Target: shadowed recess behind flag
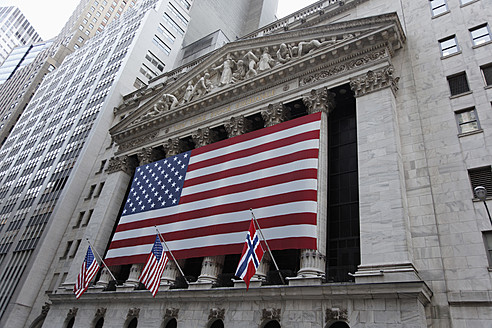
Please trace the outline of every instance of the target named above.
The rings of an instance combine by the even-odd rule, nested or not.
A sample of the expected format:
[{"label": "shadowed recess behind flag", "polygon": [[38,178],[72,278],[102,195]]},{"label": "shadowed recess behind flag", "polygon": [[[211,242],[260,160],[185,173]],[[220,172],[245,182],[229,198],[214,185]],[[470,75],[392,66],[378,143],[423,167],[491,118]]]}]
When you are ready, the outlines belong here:
[{"label": "shadowed recess behind flag", "polygon": [[248,230],[250,219],[250,208],[254,208],[266,239],[273,250],[307,248],[316,250],[317,192],[317,178],[321,113],[316,113],[205,146],[152,163],[137,168],[124,209],[106,257],[106,264],[113,265],[144,263],[155,239],[155,225],[159,229],[176,259],[241,253],[244,242],[244,232]]}]

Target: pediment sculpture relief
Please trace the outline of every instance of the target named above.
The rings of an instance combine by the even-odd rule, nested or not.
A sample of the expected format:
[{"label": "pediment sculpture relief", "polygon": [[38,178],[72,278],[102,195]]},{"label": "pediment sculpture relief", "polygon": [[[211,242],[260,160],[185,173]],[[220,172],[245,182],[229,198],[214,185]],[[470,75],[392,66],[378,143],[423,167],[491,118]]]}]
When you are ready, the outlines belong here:
[{"label": "pediment sculpture relief", "polygon": [[269,71],[277,66],[286,64],[292,61],[297,60],[310,53],[321,48],[354,38],[353,34],[349,34],[340,39],[333,39],[322,41],[315,39],[307,41],[294,42],[289,44],[283,43],[276,46],[266,46],[259,49],[244,50],[239,53],[229,53],[198,76],[187,82],[186,86],[182,86],[175,94],[163,94],[158,101],[150,108],[148,112],[133,122],[135,124],[153,117],[157,116],[163,112],[171,110],[177,107],[182,106],[199,99],[210,93],[254,77],[261,73]]}]

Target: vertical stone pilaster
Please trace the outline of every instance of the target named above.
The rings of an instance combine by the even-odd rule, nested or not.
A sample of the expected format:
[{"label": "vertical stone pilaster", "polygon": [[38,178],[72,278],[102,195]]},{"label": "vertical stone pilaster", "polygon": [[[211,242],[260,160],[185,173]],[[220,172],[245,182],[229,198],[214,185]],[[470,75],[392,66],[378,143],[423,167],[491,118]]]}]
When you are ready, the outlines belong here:
[{"label": "vertical stone pilaster", "polygon": [[356,96],[358,137],[359,196],[360,224],[361,263],[355,275],[356,282],[383,282],[419,280],[413,262],[409,222],[406,204],[406,191],[395,97],[398,79],[393,76],[393,66],[389,66],[367,73],[353,79],[350,84]]}]

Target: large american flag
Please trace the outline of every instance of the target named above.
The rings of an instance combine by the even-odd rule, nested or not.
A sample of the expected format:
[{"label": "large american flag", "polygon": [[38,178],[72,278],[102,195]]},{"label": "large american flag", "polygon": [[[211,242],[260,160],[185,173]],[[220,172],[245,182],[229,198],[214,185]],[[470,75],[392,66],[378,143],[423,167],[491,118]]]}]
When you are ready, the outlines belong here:
[{"label": "large american flag", "polygon": [[205,146],[137,168],[124,209],[106,257],[106,264],[111,265],[144,263],[155,239],[155,225],[159,229],[176,259],[241,253],[244,242],[244,233],[248,228],[251,217],[250,208],[254,210],[266,239],[273,250],[307,248],[316,250],[317,183],[320,125],[321,113],[316,113]]},{"label": "large american flag", "polygon": [[83,293],[87,290],[90,282],[96,274],[100,267],[95,258],[90,246],[89,246],[83,263],[82,264],[81,269],[77,278],[74,288],[74,293],[77,299],[79,299]]}]

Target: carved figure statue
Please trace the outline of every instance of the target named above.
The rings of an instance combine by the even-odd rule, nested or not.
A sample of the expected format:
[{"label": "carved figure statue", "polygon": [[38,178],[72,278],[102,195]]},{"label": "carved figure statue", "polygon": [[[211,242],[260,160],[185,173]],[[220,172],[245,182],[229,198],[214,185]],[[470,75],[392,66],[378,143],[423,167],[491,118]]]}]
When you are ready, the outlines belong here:
[{"label": "carved figure statue", "polygon": [[196,97],[200,97],[205,94],[211,91],[212,85],[211,81],[210,80],[210,75],[209,73],[205,73],[203,77],[200,78],[193,88],[192,94],[192,98]]},{"label": "carved figure statue", "polygon": [[248,70],[246,73],[246,77],[248,78],[253,77],[257,75],[257,72],[255,68],[256,64],[259,60],[257,56],[251,51],[249,51],[249,52],[245,54],[244,59],[248,66]]},{"label": "carved figure statue", "polygon": [[149,117],[154,117],[165,111],[167,111],[175,108],[179,103],[177,99],[174,95],[170,94],[163,94],[159,100],[159,101],[154,104],[151,110],[149,110],[146,114],[142,116],[142,119],[151,118]]},{"label": "carved figure statue", "polygon": [[291,60],[292,56],[291,49],[289,49],[285,43],[281,43],[279,49],[276,54],[278,62],[283,64]]},{"label": "carved figure statue", "polygon": [[268,51],[268,47],[264,47],[258,63],[258,71],[261,72],[271,69],[272,66],[274,66],[275,62],[270,55]]},{"label": "carved figure statue", "polygon": [[238,60],[236,64],[236,70],[233,74],[232,78],[232,82],[237,82],[243,80],[246,74],[246,68],[243,60]]},{"label": "carved figure statue", "polygon": [[232,74],[233,67],[234,69],[235,62],[232,58],[231,54],[227,54],[225,61],[219,66],[214,69],[217,70],[222,70],[221,77],[219,82],[219,86],[226,85],[232,82],[233,72]]},{"label": "carved figure statue", "polygon": [[186,103],[190,101],[192,101],[191,100],[193,93],[193,88],[192,81],[189,81],[183,97],[182,102],[182,103]]},{"label": "carved figure statue", "polygon": [[300,41],[302,42],[299,42],[297,51],[298,55],[298,57],[300,57],[305,54],[307,54],[320,47],[321,47],[322,43],[319,41],[315,39],[312,40],[308,42]]}]

